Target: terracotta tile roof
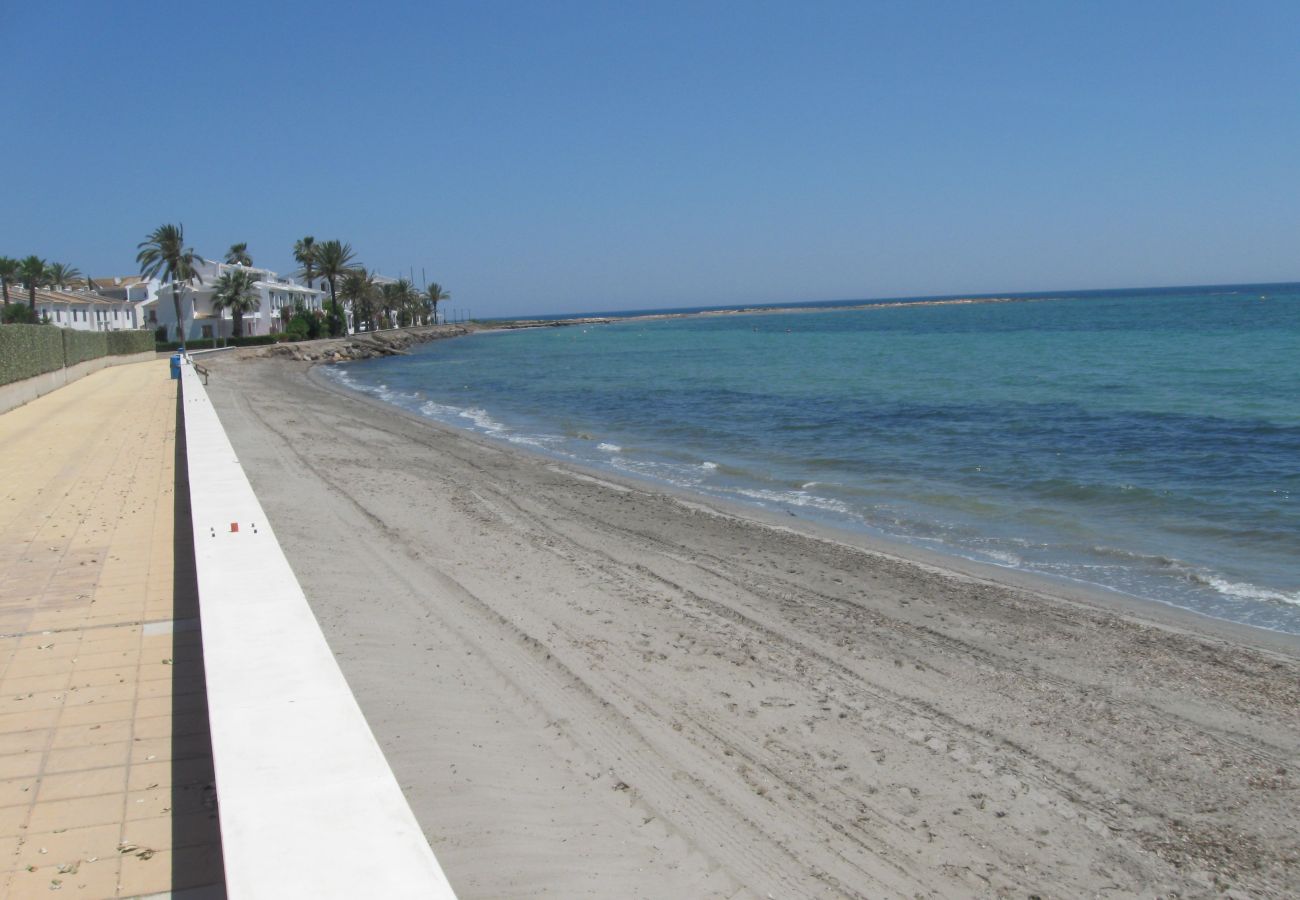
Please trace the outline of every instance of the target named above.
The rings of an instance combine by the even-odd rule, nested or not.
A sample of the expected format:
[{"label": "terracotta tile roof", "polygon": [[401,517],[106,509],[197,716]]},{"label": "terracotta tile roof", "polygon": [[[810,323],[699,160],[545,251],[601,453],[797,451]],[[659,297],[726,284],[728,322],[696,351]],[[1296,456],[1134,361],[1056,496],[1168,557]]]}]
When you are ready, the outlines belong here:
[{"label": "terracotta tile roof", "polygon": [[130,275],[126,276],[96,277],[91,279],[97,288],[110,289],[128,287],[140,284],[145,282],[144,278],[138,275]]},{"label": "terracotta tile roof", "polygon": [[[75,291],[38,288],[35,293],[36,304],[51,303],[67,305],[74,304],[97,306],[124,306],[128,301],[109,298],[84,291]],[[28,302],[29,295],[28,290],[20,285],[10,285],[10,302]]]}]

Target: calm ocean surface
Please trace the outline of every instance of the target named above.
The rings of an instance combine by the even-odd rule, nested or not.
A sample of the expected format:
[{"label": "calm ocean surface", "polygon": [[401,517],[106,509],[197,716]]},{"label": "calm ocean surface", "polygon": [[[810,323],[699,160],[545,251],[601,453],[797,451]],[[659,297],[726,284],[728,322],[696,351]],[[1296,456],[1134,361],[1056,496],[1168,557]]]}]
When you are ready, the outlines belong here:
[{"label": "calm ocean surface", "polygon": [[1100,292],[1023,302],[718,316],[494,333],[426,345],[413,354],[330,368],[343,383],[432,418],[564,459],[904,541],[964,557],[1103,587],[1258,627],[1300,632],[1300,285],[1148,292]]}]

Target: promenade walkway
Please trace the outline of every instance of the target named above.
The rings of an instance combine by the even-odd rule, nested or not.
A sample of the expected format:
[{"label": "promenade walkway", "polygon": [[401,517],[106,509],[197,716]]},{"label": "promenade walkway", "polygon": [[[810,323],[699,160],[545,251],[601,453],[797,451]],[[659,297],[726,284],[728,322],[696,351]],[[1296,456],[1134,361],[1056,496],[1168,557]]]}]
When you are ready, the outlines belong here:
[{"label": "promenade walkway", "polygon": [[0,897],[138,897],[174,891],[177,897],[223,897],[221,863],[186,488],[176,480],[177,382],[169,380],[166,360],[107,368],[0,417]]}]

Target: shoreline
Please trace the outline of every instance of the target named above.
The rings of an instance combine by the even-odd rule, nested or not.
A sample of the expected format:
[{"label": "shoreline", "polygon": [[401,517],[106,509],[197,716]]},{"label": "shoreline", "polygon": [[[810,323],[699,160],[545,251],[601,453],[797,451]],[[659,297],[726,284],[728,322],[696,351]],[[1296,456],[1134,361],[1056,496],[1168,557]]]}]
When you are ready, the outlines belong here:
[{"label": "shoreline", "polygon": [[[333,381],[312,366],[307,377],[321,388],[492,448],[541,460],[584,476],[630,489],[660,493],[687,505],[706,509],[715,514],[812,537],[905,562],[927,566],[951,574],[1036,593],[1049,600],[1064,601],[1107,610],[1142,622],[1228,640],[1300,656],[1300,634],[1237,622],[1159,600],[1072,579],[970,559],[954,551],[934,550],[900,539],[803,515],[790,515],[656,481],[610,471],[497,441],[478,433],[424,416]],[[511,329],[484,328],[446,337],[485,335]],[[643,318],[674,318],[678,316],[652,316]],[[571,324],[592,324],[586,320]]]},{"label": "shoreline", "polygon": [[701,504],[525,455],[317,382],[302,362],[214,359],[209,394],[358,700],[454,888],[462,898],[556,895],[657,897],[1079,895],[1148,896],[1154,888],[1194,896],[1237,892],[1284,897],[1300,889],[1293,771],[1300,756],[1300,663],[1295,653],[1186,621],[1164,623],[854,546],[706,508]]}]

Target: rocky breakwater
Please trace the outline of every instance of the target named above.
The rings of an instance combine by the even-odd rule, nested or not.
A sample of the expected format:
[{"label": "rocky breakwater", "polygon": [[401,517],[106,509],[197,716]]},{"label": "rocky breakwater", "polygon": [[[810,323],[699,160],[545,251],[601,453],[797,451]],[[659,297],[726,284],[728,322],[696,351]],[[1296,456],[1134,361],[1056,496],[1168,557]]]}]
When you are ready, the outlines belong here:
[{"label": "rocky breakwater", "polygon": [[278,357],[310,362],[337,362],[405,354],[413,346],[434,340],[465,335],[476,329],[465,325],[422,326],[371,333],[360,333],[341,338],[278,344],[243,351],[241,355],[252,357]]}]

